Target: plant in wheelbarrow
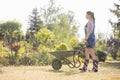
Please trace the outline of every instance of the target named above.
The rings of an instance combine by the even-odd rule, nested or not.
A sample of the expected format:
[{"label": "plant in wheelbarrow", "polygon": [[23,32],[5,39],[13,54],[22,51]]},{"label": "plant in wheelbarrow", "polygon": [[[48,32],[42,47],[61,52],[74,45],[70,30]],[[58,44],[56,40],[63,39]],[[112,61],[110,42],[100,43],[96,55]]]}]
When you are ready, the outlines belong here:
[{"label": "plant in wheelbarrow", "polygon": [[68,50],[68,45],[65,43],[60,43],[60,45],[56,45],[55,50],[58,51],[63,51]]}]

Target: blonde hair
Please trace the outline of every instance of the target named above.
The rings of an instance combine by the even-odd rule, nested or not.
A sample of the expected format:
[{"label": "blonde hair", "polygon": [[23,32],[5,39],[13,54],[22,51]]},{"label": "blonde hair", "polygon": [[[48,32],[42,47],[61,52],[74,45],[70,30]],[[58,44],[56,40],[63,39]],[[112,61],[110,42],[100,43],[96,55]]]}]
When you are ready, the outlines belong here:
[{"label": "blonde hair", "polygon": [[89,15],[93,18],[94,22],[95,24],[95,19],[94,12],[90,11],[88,11],[85,13]]}]

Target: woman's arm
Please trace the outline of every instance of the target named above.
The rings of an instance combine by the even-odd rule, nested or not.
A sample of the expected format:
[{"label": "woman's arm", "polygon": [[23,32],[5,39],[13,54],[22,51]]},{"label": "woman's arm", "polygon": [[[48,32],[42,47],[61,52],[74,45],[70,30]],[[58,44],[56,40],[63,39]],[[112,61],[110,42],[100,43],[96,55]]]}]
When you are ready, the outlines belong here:
[{"label": "woman's arm", "polygon": [[89,37],[91,33],[92,26],[90,22],[87,24],[87,29],[88,27],[87,31],[88,29],[87,34],[87,35],[85,39],[88,40]]}]

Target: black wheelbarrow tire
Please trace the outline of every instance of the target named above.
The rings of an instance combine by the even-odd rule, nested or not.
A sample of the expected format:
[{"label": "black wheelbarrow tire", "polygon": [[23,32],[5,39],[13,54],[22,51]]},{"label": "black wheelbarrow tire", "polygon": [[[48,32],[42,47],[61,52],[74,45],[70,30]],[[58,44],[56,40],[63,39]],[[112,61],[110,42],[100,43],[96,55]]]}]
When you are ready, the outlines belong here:
[{"label": "black wheelbarrow tire", "polygon": [[60,70],[62,66],[62,64],[61,60],[57,59],[54,59],[52,62],[52,68],[55,70]]}]

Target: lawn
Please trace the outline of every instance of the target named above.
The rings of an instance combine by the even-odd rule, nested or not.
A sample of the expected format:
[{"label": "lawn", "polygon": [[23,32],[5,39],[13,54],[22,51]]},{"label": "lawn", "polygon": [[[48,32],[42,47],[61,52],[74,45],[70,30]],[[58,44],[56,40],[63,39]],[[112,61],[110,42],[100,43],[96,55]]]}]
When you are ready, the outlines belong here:
[{"label": "lawn", "polygon": [[[0,80],[120,80],[120,62],[106,62],[104,63],[100,63],[99,66],[99,72],[97,73],[91,72],[79,73],[81,72],[77,69],[76,68],[72,69],[68,68],[68,66],[64,65],[63,65],[61,70],[59,71],[54,71],[51,66],[15,66],[1,67],[0,72]],[[90,64],[89,67],[90,69],[92,66],[92,64]]]}]

